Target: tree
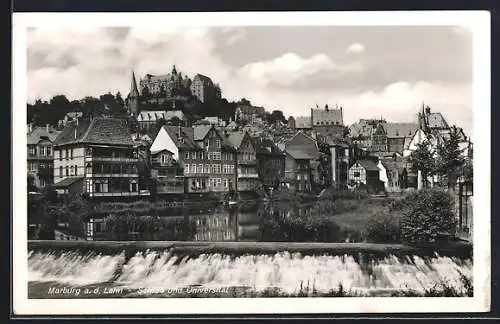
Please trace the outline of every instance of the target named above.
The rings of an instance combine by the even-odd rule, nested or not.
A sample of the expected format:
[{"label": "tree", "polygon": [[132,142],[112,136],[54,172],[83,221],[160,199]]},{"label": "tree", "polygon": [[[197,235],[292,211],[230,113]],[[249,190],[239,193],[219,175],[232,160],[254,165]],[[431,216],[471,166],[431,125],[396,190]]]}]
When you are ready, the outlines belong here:
[{"label": "tree", "polygon": [[460,130],[454,126],[451,129],[449,137],[444,139],[437,147],[437,171],[442,175],[446,175],[448,180],[448,189],[453,192],[455,189],[455,185],[465,163],[465,159],[462,154],[459,144],[461,141]]},{"label": "tree", "polygon": [[425,140],[417,145],[417,149],[410,155],[409,160],[412,166],[412,170],[416,172],[420,171],[423,179],[424,179],[424,187],[426,187],[426,181],[427,177],[433,175],[435,171],[436,167],[435,163],[434,154],[429,141]]},{"label": "tree", "polygon": [[269,124],[273,124],[277,122],[278,121],[280,121],[284,123],[286,122],[286,118],[284,116],[283,112],[279,110],[273,110],[270,115],[266,115],[267,119],[267,121]]}]

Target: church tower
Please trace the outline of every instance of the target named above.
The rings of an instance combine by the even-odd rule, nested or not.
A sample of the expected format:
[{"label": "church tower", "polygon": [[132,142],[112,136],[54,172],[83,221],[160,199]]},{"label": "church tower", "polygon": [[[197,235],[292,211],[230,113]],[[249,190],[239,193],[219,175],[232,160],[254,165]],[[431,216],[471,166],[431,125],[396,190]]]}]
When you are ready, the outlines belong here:
[{"label": "church tower", "polygon": [[139,104],[139,93],[134,72],[132,70],[132,76],[131,87],[130,92],[128,98],[128,106],[129,114],[134,116],[138,115],[140,111]]}]

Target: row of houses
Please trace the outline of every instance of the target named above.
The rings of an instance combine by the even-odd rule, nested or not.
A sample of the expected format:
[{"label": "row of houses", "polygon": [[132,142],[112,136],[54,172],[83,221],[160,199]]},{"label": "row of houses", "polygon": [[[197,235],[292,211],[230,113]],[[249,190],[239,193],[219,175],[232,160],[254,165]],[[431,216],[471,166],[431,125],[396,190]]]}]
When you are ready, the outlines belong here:
[{"label": "row of houses", "polygon": [[[388,123],[382,120],[363,120],[350,127],[350,135],[346,137],[341,108],[330,110],[327,105],[324,110],[311,109],[311,128],[304,128],[291,121],[292,130],[279,139],[243,128],[239,130],[214,122],[199,123],[189,127],[178,125],[163,125],[151,139],[146,135],[141,137],[133,133],[130,123],[145,121],[146,110],[137,116],[117,117],[104,116],[91,119],[75,118],[67,122],[62,132],[48,127],[28,127],[28,173],[34,180],[34,186],[42,187],[53,183],[59,192],[69,194],[84,193],[91,197],[138,197],[152,194],[180,194],[239,191],[253,191],[283,186],[299,191],[314,191],[318,188],[331,185],[341,187],[356,187],[362,184],[377,190],[382,189],[393,191],[418,186],[418,175],[413,172],[408,158],[422,140],[430,140],[436,147],[449,133],[450,128],[441,114],[431,113],[429,107],[422,107],[418,124],[406,123]],[[149,166],[148,173],[153,182],[147,183],[141,179],[139,167],[142,163]],[[465,152],[472,146],[462,131],[462,146]],[[149,112],[148,121],[167,117],[156,111],[153,118]],[[439,179],[429,179],[433,182]]]}]

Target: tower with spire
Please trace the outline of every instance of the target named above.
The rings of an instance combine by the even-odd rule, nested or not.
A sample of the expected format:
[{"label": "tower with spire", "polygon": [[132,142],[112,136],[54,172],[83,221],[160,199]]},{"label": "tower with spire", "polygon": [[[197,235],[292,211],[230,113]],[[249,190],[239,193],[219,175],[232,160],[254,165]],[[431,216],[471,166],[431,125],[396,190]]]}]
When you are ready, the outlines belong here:
[{"label": "tower with spire", "polygon": [[140,103],[139,92],[137,86],[134,70],[132,72],[131,89],[128,98],[128,110],[129,114],[133,116],[137,116],[139,114],[140,110]]}]

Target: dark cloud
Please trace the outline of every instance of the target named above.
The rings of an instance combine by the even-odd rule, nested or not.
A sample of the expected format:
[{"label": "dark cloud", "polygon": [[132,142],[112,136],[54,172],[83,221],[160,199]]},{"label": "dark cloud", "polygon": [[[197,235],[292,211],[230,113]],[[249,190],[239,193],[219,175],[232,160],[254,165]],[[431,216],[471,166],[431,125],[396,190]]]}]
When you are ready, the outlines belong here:
[{"label": "dark cloud", "polygon": [[32,71],[44,68],[53,67],[51,68],[67,69],[71,67],[79,64],[79,61],[74,57],[73,53],[69,51],[62,53],[58,55],[57,59],[51,59],[52,52],[48,51],[41,50],[35,49],[28,49],[27,56],[27,67],[28,71]]},{"label": "dark cloud", "polygon": [[131,28],[129,27],[111,27],[109,28],[102,28],[103,32],[107,34],[111,37],[116,41],[122,41],[127,38],[130,32]]}]

